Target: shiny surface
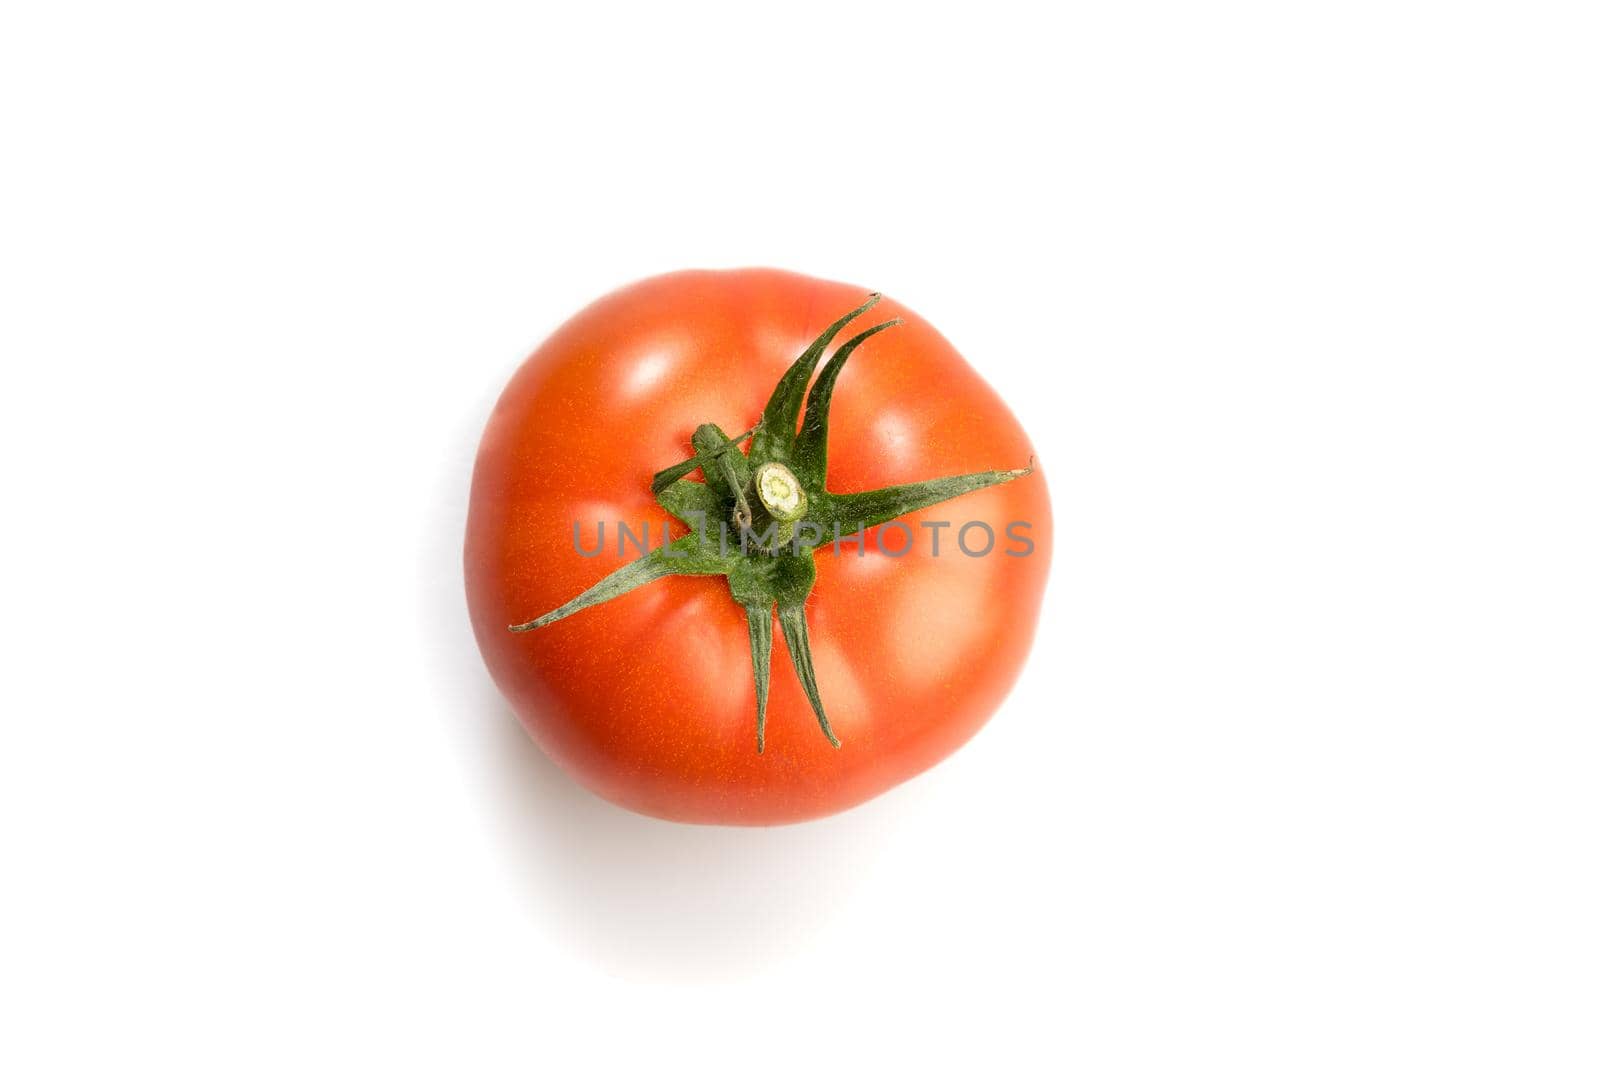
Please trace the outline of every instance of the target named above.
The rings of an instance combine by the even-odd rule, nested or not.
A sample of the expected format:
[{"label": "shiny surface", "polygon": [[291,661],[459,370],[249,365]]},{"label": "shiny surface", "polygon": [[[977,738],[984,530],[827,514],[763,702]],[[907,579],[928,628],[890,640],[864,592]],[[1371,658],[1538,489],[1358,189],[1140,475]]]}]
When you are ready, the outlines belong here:
[{"label": "shiny surface", "polygon": [[[634,555],[618,558],[615,523],[681,530],[649,494],[650,475],[685,456],[694,426],[710,420],[735,435],[753,425],[774,383],[804,346],[867,290],[773,270],[681,273],[650,279],[602,298],[561,327],[515,374],[490,418],[475,470],[464,560],[472,619],[487,665],[532,735],[563,768],[595,792],[644,813],[685,821],[766,824],[817,817],[857,804],[927,768],[964,743],[992,714],[1022,666],[1032,635],[1049,561],[1051,520],[1042,472],[904,517],[915,534],[901,557],[848,544],[816,553],[818,581],[808,607],[819,687],[843,749],[833,750],[821,733],[776,638],[765,754],[755,750],[755,701],[744,617],[720,578],[670,577],[533,633],[512,634],[505,628],[563,603]],[[931,325],[887,298],[862,323],[902,316],[906,324],[873,337],[852,359],[835,392],[828,488],[843,493],[953,474],[1026,465],[1033,448],[1002,402]],[[996,545],[984,556],[968,556],[956,544],[960,528],[978,521],[996,531]],[[593,551],[596,525],[605,522],[605,552],[586,558],[573,548],[573,522],[582,524],[584,548]],[[1013,557],[1006,527],[1028,522],[1033,552]],[[974,527],[965,545],[981,552],[987,537]],[[925,522],[941,523],[937,556]],[[897,552],[902,535],[890,532],[884,544]]]}]

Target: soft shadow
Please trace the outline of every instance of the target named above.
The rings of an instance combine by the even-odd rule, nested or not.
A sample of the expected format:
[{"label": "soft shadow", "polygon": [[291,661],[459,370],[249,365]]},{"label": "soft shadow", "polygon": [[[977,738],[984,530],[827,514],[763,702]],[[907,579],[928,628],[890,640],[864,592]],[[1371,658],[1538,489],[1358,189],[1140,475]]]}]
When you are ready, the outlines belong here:
[{"label": "soft shadow", "polygon": [[607,971],[635,978],[716,982],[746,976],[797,952],[842,908],[885,850],[904,807],[898,792],[831,819],[780,828],[735,828],[680,825],[634,814],[591,795],[555,766],[526,733],[490,680],[472,638],[462,590],[460,557],[467,491],[481,421],[460,429],[436,489],[433,527],[424,538],[423,605],[441,693],[452,696],[444,712],[472,762],[468,772],[534,924]]},{"label": "soft shadow", "polygon": [[637,815],[602,800],[573,783],[524,733],[502,698],[484,703],[498,723],[496,804],[507,848],[514,850],[536,919],[557,924],[560,936],[609,970],[642,977],[713,980],[749,974],[800,949],[846,901],[879,854],[898,807],[892,798],[828,820],[780,828],[736,828],[681,825]]}]

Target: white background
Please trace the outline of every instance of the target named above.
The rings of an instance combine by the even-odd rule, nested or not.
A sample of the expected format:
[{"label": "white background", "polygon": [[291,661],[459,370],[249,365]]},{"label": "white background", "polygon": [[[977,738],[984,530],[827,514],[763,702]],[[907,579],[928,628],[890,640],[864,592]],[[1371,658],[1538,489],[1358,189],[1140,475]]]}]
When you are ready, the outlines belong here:
[{"label": "white background", "polygon": [[[4,686],[0,770],[0,1060],[9,1064],[1066,1063],[1089,1065],[1594,1065],[1599,1058],[1600,458],[1600,173],[1596,21],[1588,3],[1282,4],[575,6],[9,3],[0,21]],[[1010,401],[1048,464],[1059,529],[1046,613],[1028,672],[991,727],[946,765],[875,803],[826,822],[764,832],[667,825],[616,810],[568,784],[522,735],[480,666],[465,616],[458,558],[470,464],[488,408],[520,358],[563,318],[611,287],[670,268],[770,264],[883,288],[935,321]]]}]

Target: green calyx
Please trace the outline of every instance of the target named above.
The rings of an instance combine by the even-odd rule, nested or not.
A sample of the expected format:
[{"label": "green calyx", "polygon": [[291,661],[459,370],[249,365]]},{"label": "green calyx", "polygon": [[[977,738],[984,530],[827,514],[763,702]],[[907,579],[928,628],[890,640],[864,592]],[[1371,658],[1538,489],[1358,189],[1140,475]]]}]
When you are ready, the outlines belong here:
[{"label": "green calyx", "polygon": [[[692,435],[693,456],[655,474],[650,487],[664,509],[688,525],[691,532],[621,567],[573,599],[534,620],[509,627],[518,633],[543,627],[668,575],[722,575],[734,600],[746,610],[757,702],[756,731],[758,752],[764,750],[774,609],[798,678],[825,736],[835,748],[841,744],[828,723],[815,674],[804,607],[816,580],[812,552],[869,528],[955,497],[1030,474],[1033,467],[966,474],[851,494],[826,492],[828,423],[835,382],[853,352],[868,338],[901,322],[896,318],[861,331],[839,347],[812,385],[811,378],[824,352],[841,330],[879,302],[875,292],[859,307],[838,319],[802,353],[776,386],[756,427],[733,440],[714,424],[703,424]],[[686,478],[697,469],[703,472],[703,483]],[[749,438],[748,454],[737,447]]]}]

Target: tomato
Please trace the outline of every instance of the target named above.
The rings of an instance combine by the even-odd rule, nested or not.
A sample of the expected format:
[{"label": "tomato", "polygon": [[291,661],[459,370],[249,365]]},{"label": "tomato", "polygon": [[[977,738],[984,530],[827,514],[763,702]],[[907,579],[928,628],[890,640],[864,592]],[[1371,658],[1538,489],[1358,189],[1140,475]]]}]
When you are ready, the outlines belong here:
[{"label": "tomato", "polygon": [[[644,814],[694,823],[773,824],[820,817],[860,803],[932,766],[967,741],[991,716],[1020,672],[1031,642],[1050,560],[1051,522],[1047,490],[1026,434],[1002,401],[934,328],[903,306],[852,286],[770,269],[681,272],[645,280],[598,300],[562,326],[516,372],[490,417],[475,467],[464,551],[470,614],[488,668],[527,729],[556,763],[593,792]],[[835,354],[811,387],[810,347]],[[817,535],[806,519],[845,524]],[[708,521],[686,514],[698,503],[711,512]]]}]

